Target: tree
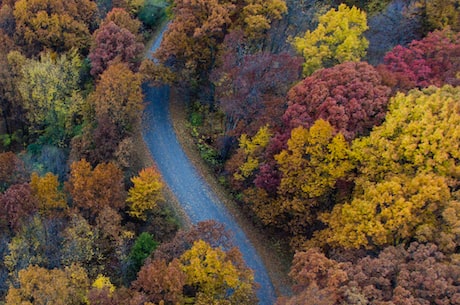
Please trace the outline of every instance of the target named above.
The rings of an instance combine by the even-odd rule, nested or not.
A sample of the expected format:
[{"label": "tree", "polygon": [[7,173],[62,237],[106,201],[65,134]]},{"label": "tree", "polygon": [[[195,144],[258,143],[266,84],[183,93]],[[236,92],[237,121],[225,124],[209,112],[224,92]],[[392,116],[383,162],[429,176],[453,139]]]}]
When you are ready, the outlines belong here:
[{"label": "tree", "polygon": [[[254,288],[254,280],[252,270],[240,266],[231,260],[228,254],[218,248],[213,248],[208,244],[202,240],[198,240],[193,244],[192,248],[184,253],[180,258],[181,265],[182,269],[186,275],[186,284],[191,288],[192,292],[190,296],[195,298],[197,303],[204,302],[211,304],[220,300],[228,300],[230,304],[251,304],[256,300]],[[246,302],[242,301],[242,295],[246,297]]]},{"label": "tree", "polygon": [[57,269],[49,270],[36,266],[32,266],[19,272],[19,288],[10,287],[6,300],[6,305],[21,304],[47,305],[51,303],[57,305],[76,305],[85,304],[86,294],[89,287],[89,281],[85,271],[81,266],[73,265],[61,270]]},{"label": "tree", "polygon": [[167,264],[164,260],[156,259],[144,265],[139,272],[136,280],[132,285],[133,289],[142,292],[147,301],[157,304],[157,303],[161,304],[162,301],[168,304],[182,304],[184,300],[183,291],[186,280],[186,275],[182,270],[178,259],[175,259],[171,262]]},{"label": "tree", "polygon": [[[351,202],[336,206],[331,214],[326,214],[321,217],[330,226],[317,236],[316,241],[326,240],[350,248],[366,247],[373,248],[393,244],[406,243],[414,238],[424,241],[436,242],[446,251],[452,251],[451,242],[441,240],[457,237],[446,237],[452,234],[452,229],[443,218],[447,207],[454,206],[450,201],[456,198],[455,191],[458,187],[459,155],[458,151],[459,133],[452,127],[460,124],[459,106],[459,88],[445,86],[441,88],[430,87],[421,91],[417,90],[410,91],[407,95],[399,94],[391,100],[386,121],[367,137],[355,140],[352,147],[353,155],[356,160],[358,173],[356,180],[355,195]],[[451,224],[456,223],[455,213],[450,209]],[[329,234],[338,233],[335,237]]]},{"label": "tree", "polygon": [[13,152],[2,152],[0,155],[0,191],[5,191],[10,185],[17,184],[26,182],[26,176],[28,176],[26,172],[25,166],[22,160],[17,157]]},{"label": "tree", "polygon": [[145,260],[150,256],[153,251],[157,248],[158,244],[148,232],[142,232],[136,240],[130,252],[128,259],[130,262],[131,271],[133,275],[137,274],[137,273],[143,265]]},{"label": "tree", "polygon": [[80,76],[81,60],[76,52],[73,52],[68,55],[63,55],[54,59],[50,53],[46,53],[41,56],[40,60],[35,60],[31,59],[27,60],[22,69],[22,75],[18,87],[24,103],[24,107],[27,111],[26,116],[31,127],[31,132],[38,136],[43,135],[45,140],[59,146],[65,146],[74,134],[74,128],[81,120],[82,105],[83,101],[78,92],[79,88],[78,85]]},{"label": "tree", "polygon": [[295,86],[288,93],[288,107],[283,116],[283,120],[289,131],[298,126],[310,127],[316,120],[321,119],[328,121],[336,130],[344,135],[347,140],[351,140],[356,137],[368,134],[373,126],[381,124],[384,118],[391,89],[383,85],[381,76],[373,67],[364,62],[348,62],[336,66],[332,68],[324,69],[318,71]]},{"label": "tree", "polygon": [[94,216],[101,212],[106,207],[111,207],[115,209],[122,209],[125,205],[125,193],[123,179],[123,174],[113,163],[99,164],[93,169],[85,159],[71,164],[70,178],[66,184],[66,187],[72,197],[73,205],[85,211]]},{"label": "tree", "polygon": [[243,9],[241,13],[241,17],[239,17],[243,19],[243,28],[245,32],[246,36],[252,39],[259,38],[264,34],[271,28],[271,24],[273,20],[278,20],[282,19],[282,15],[287,12],[288,9],[285,0],[271,0],[267,1],[259,0],[246,0]]},{"label": "tree", "polygon": [[389,81],[395,88],[405,91],[417,87],[421,88],[433,85],[440,87],[445,84],[450,84],[454,86],[460,84],[460,80],[457,74],[460,68],[460,33],[456,33],[447,28],[441,31],[434,31],[421,40],[413,40],[407,48],[399,45],[385,55],[384,61],[384,65],[378,68],[387,70],[391,73]]},{"label": "tree", "polygon": [[26,268],[31,265],[35,265],[46,268],[54,268],[60,265],[60,251],[62,239],[59,234],[60,230],[57,219],[46,220],[42,220],[39,215],[35,214],[25,222],[8,244],[8,253],[4,258],[4,264],[10,273],[12,279],[17,280],[19,271]]},{"label": "tree", "polygon": [[251,55],[245,55],[239,58],[238,50],[228,44],[226,52],[222,55],[223,65],[215,71],[212,77],[216,86],[216,100],[226,116],[227,124],[227,133],[237,137],[244,133],[252,135],[260,128],[266,124],[277,125],[277,121],[281,116],[285,108],[285,95],[289,88],[300,76],[300,58],[291,56],[285,53],[277,54],[271,54],[267,52],[262,52]]},{"label": "tree", "polygon": [[20,0],[15,3],[14,10],[14,14],[16,22],[16,29],[20,43],[23,43],[28,53],[36,54],[45,49],[50,49],[59,53],[70,50],[74,48],[84,50],[88,47],[90,40],[90,33],[93,29],[97,21],[97,8],[96,3],[90,0],[53,1],[49,0]]},{"label": "tree", "polygon": [[133,35],[138,35],[141,26],[141,22],[139,20],[132,18],[130,14],[123,8],[115,7],[107,14],[105,18],[102,22],[100,27],[104,26],[111,22],[112,22],[119,27],[129,30]]},{"label": "tree", "polygon": [[150,167],[140,171],[138,176],[131,179],[133,186],[129,191],[127,201],[129,203],[129,214],[134,217],[144,220],[146,220],[146,212],[156,208],[159,202],[164,201],[162,194],[163,186],[160,175],[157,170],[152,167]]},{"label": "tree", "polygon": [[244,180],[253,174],[253,173],[259,166],[260,161],[262,153],[268,144],[272,135],[270,130],[269,130],[268,126],[264,126],[253,136],[255,137],[250,138],[245,134],[242,135],[239,140],[239,152],[245,157],[243,162],[233,174],[234,180]]},{"label": "tree", "polygon": [[99,81],[97,82],[95,90],[89,98],[95,110],[96,117],[101,119],[107,117],[116,127],[118,134],[125,136],[127,133],[135,131],[139,128],[143,106],[143,96],[141,88],[141,75],[132,72],[125,63],[117,63],[110,66],[101,76]]},{"label": "tree", "polygon": [[447,85],[441,88],[432,87],[421,90],[414,90],[405,95],[400,93],[390,100],[389,109],[385,122],[380,126],[375,128],[369,136],[355,141],[352,148],[356,159],[359,163],[360,180],[374,182],[379,182],[385,179],[389,174],[394,175],[404,174],[412,177],[417,173],[432,173],[445,177],[450,188],[458,185],[458,178],[456,173],[460,170],[458,161],[460,158],[458,146],[460,134],[452,126],[460,125],[459,104],[460,88]]},{"label": "tree", "polygon": [[276,197],[270,199],[265,191],[251,189],[246,192],[246,200],[252,203],[252,208],[265,224],[271,224],[284,229],[295,237],[292,241],[293,246],[300,241],[315,222],[317,213],[329,207],[328,198],[335,190],[337,181],[341,179],[345,180],[348,173],[353,167],[350,161],[350,150],[342,134],[335,135],[333,129],[330,124],[320,119],[309,129],[299,127],[292,130],[291,137],[288,141],[287,148],[274,157],[281,173],[281,178]]},{"label": "tree", "polygon": [[218,45],[223,41],[225,34],[231,23],[230,15],[234,6],[230,1],[206,0],[186,1],[175,1],[172,11],[175,17],[165,33],[157,56],[164,62],[172,58],[176,67],[182,71],[182,77],[188,82],[195,85],[207,79],[207,77],[214,65],[217,57]]},{"label": "tree", "polygon": [[298,53],[302,54],[305,58],[304,69],[304,74],[308,76],[317,70],[323,67],[331,67],[339,63],[350,61],[359,61],[365,54],[368,44],[368,40],[362,35],[368,28],[366,14],[355,7],[349,8],[344,4],[340,4],[337,10],[333,8],[325,14],[319,17],[319,26],[313,31],[307,31],[303,37],[296,37],[292,43]]},{"label": "tree", "polygon": [[361,196],[355,196],[352,202],[341,205],[336,205],[330,214],[324,214],[319,218],[329,227],[317,234],[318,240],[326,242],[332,246],[339,246],[347,248],[380,248],[390,245],[396,245],[416,239],[435,241],[432,232],[437,231],[443,224],[442,214],[451,197],[444,178],[431,175],[418,175],[413,178],[402,176],[394,176],[376,184],[360,185],[365,190]]},{"label": "tree", "polygon": [[[97,77],[107,69],[111,65],[118,62],[126,63],[131,70],[135,71],[139,68],[141,56],[144,49],[144,45],[136,40],[136,36],[130,30],[117,25],[114,21],[110,21],[101,25],[101,26],[93,35],[94,42],[90,50],[88,57],[91,62],[91,75]],[[114,18],[117,16],[111,16]]]},{"label": "tree", "polygon": [[179,258],[184,252],[190,249],[195,241],[202,240],[215,248],[219,247],[226,250],[233,247],[233,243],[229,232],[225,230],[224,226],[222,224],[212,220],[206,220],[208,221],[199,222],[187,231],[181,230],[177,232],[173,239],[169,242],[161,244],[154,253],[154,258],[160,260],[162,259],[169,263],[175,258]]},{"label": "tree", "polygon": [[37,205],[33,196],[30,186],[26,182],[21,184],[15,184],[11,186],[2,194],[0,194],[0,218],[2,223],[6,223],[12,229],[16,231],[20,229],[23,222],[29,216],[33,215],[37,210]]},{"label": "tree", "polygon": [[331,305],[352,304],[459,304],[460,296],[458,288],[458,279],[460,275],[460,268],[455,262],[444,255],[432,244],[424,244],[412,243],[407,249],[401,246],[397,247],[388,247],[376,257],[367,256],[354,262],[340,263],[327,257],[316,249],[311,249],[304,252],[298,252],[295,256],[290,275],[295,281],[295,295],[289,299],[280,299],[277,303],[278,305],[309,304],[327,304]]},{"label": "tree", "polygon": [[93,229],[85,219],[80,214],[73,214],[69,223],[66,227],[63,233],[62,252],[61,257],[63,265],[69,266],[73,264],[78,264],[85,265],[87,269],[92,271],[93,267],[91,263],[94,258],[98,256],[96,244],[96,239],[97,237]]},{"label": "tree", "polygon": [[422,11],[429,29],[442,29],[451,26],[454,30],[458,31],[460,28],[460,11],[459,4],[460,4],[458,0],[434,0],[430,1],[419,1],[416,3]]},{"label": "tree", "polygon": [[35,197],[38,205],[38,209],[42,215],[48,214],[53,210],[61,210],[66,208],[67,204],[65,196],[59,188],[59,184],[58,177],[48,172],[45,176],[41,177],[35,172],[31,176],[31,180],[30,185],[33,196]]}]

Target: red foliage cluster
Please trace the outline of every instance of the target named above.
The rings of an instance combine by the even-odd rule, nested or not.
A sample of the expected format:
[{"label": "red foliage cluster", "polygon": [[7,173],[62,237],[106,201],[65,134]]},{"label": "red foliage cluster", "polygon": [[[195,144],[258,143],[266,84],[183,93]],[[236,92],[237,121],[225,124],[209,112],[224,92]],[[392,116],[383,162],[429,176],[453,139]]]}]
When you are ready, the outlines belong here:
[{"label": "red foliage cluster", "polygon": [[131,69],[135,70],[139,67],[141,54],[144,49],[144,45],[138,42],[135,35],[128,30],[117,25],[112,20],[99,28],[94,34],[94,43],[88,56],[91,61],[91,73],[93,76],[97,76],[103,72],[112,62],[120,61],[128,63]]},{"label": "red foliage cluster", "polygon": [[241,51],[233,48],[223,56],[223,64],[213,77],[217,79],[216,96],[221,108],[226,115],[229,133],[236,136],[246,133],[252,135],[256,133],[259,128],[267,124],[274,126],[280,125],[280,118],[285,108],[285,95],[291,85],[299,78],[301,70],[301,58],[293,57],[286,53],[276,54],[265,52],[242,56],[237,53]]},{"label": "red foliage cluster", "polygon": [[370,65],[364,62],[347,62],[331,68],[319,70],[291,89],[288,94],[288,107],[283,117],[288,132],[298,126],[310,127],[315,121],[321,118],[329,122],[337,131],[342,133],[348,140],[368,133],[372,127],[381,123],[385,116],[387,103],[390,96],[390,88],[383,85],[380,74]]},{"label": "red foliage cluster", "polygon": [[386,73],[386,81],[391,85],[397,89],[405,91],[417,87],[421,88],[433,85],[440,87],[444,84],[460,85],[460,80],[456,75],[460,69],[460,33],[452,32],[449,28],[444,30],[431,32],[423,39],[419,41],[414,40],[406,47],[398,45],[391,51],[387,53],[384,59],[384,64],[378,68]]}]

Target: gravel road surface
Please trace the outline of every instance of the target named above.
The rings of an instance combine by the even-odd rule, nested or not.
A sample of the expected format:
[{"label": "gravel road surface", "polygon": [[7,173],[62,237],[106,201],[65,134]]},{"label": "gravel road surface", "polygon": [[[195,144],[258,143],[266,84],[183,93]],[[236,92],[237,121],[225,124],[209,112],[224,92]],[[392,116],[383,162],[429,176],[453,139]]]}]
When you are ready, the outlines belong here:
[{"label": "gravel road surface", "polygon": [[[187,215],[193,223],[211,219],[223,223],[232,234],[234,238],[234,242],[239,248],[242,253],[247,265],[254,270],[255,280],[261,286],[257,293],[261,305],[272,305],[276,299],[274,288],[260,257],[253,246],[232,216],[212,192],[188,159],[176,137],[169,114],[169,86],[151,87],[144,85],[144,90],[146,106],[143,123],[143,137],[161,174]],[[164,27],[153,43],[150,50],[153,52],[159,45],[166,27]]]}]

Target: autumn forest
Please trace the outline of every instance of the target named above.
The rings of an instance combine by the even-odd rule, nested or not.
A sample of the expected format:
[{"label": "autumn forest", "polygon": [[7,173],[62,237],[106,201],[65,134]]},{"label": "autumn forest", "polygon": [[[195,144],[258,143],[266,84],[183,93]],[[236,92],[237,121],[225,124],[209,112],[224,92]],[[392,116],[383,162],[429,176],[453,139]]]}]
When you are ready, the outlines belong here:
[{"label": "autumn forest", "polygon": [[[162,175],[144,147],[145,110],[145,87],[166,84],[187,118],[186,133],[199,157],[247,221],[280,249],[269,262],[277,265],[277,254],[288,258],[289,283],[278,283],[274,276],[278,305],[444,305],[460,303],[460,0],[13,0],[0,1],[0,305],[174,305],[178,304],[219,305],[258,304],[258,283],[224,224],[212,220],[189,224],[175,203]],[[154,53],[149,55],[150,44],[165,29],[161,43]]]}]

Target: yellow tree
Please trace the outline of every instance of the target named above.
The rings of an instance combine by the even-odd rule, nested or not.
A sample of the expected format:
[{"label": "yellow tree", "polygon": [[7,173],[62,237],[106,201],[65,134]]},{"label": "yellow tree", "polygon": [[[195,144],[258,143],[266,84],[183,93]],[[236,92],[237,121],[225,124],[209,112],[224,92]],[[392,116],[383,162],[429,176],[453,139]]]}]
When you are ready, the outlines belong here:
[{"label": "yellow tree", "polygon": [[244,180],[250,176],[258,167],[261,160],[263,150],[266,148],[271,138],[272,134],[268,126],[263,126],[265,127],[260,128],[256,134],[251,138],[247,134],[243,134],[240,138],[239,143],[239,151],[244,157],[244,163],[239,166],[238,171],[234,173],[234,178],[237,180]]},{"label": "yellow tree", "polygon": [[243,20],[245,34],[250,38],[258,38],[268,30],[271,28],[271,23],[273,20],[277,20],[281,19],[283,14],[287,12],[287,6],[284,0],[245,0],[245,5],[242,12],[241,17]]},{"label": "yellow tree", "polygon": [[304,69],[304,74],[308,76],[318,69],[325,67],[331,67],[339,63],[350,61],[359,61],[365,54],[369,43],[363,34],[368,28],[366,13],[355,7],[349,8],[345,4],[341,4],[337,9],[332,9],[325,14],[319,17],[319,26],[313,31],[307,31],[303,37],[296,37],[293,41],[293,45],[298,53],[302,54],[305,58]]},{"label": "yellow tree", "polygon": [[293,129],[287,144],[288,147],[275,157],[282,175],[281,182],[278,188],[277,197],[273,199],[268,198],[261,189],[248,194],[254,199],[254,209],[264,222],[274,224],[283,228],[298,238],[303,234],[316,218],[316,213],[324,208],[323,204],[327,201],[327,196],[334,191],[336,183],[339,179],[344,179],[353,166],[350,160],[348,144],[341,133],[336,135],[333,127],[326,121],[318,119],[309,130],[301,126]]},{"label": "yellow tree", "polygon": [[352,147],[358,170],[354,198],[348,203],[336,206],[330,214],[324,214],[321,218],[329,227],[316,235],[316,241],[328,241],[332,244],[350,248],[366,247],[370,248],[381,247],[392,244],[404,243],[414,238],[437,243],[444,250],[452,251],[459,237],[458,224],[458,195],[455,191],[459,188],[460,164],[460,87],[445,86],[441,88],[432,87],[422,90],[412,90],[407,95],[399,94],[390,101],[389,111],[383,124],[375,128],[368,137],[355,140]]},{"label": "yellow tree", "polygon": [[95,1],[88,0],[20,0],[15,3],[14,10],[14,15],[16,23],[17,34],[20,41],[26,45],[28,52],[36,54],[44,49],[51,49],[58,52],[68,51],[73,48],[84,49],[88,47],[90,40],[90,32],[94,27],[97,21],[97,6]]},{"label": "yellow tree", "polygon": [[75,265],[71,265],[63,270],[57,269],[50,270],[36,266],[30,266],[26,269],[19,271],[19,282],[17,287],[11,286],[6,297],[6,305],[45,305],[49,304],[58,305],[77,305],[86,304],[86,294],[89,287],[89,281],[86,272],[82,267]]},{"label": "yellow tree", "polygon": [[[205,299],[209,304],[213,304],[219,300],[227,299],[230,304],[253,304],[254,300],[253,280],[254,280],[252,272],[248,269],[242,268],[232,262],[230,255],[219,248],[213,248],[207,243],[199,239],[193,244],[192,248],[184,253],[180,258],[182,269],[186,275],[186,284],[195,290],[196,304],[205,304]],[[246,302],[242,302],[242,295],[246,296]]]},{"label": "yellow tree", "polygon": [[164,200],[162,195],[163,185],[160,174],[153,167],[149,167],[140,171],[139,176],[132,178],[133,186],[129,191],[127,201],[129,204],[129,214],[134,217],[144,220],[146,219],[146,212],[154,209],[158,203]]},{"label": "yellow tree", "polygon": [[40,177],[37,173],[33,172],[31,176],[30,186],[32,191],[33,196],[36,198],[38,204],[38,208],[41,214],[46,214],[53,210],[65,209],[67,206],[67,204],[64,193],[59,189],[59,182],[57,176],[49,172],[44,175],[46,176]]},{"label": "yellow tree", "polygon": [[423,241],[434,241],[433,234],[442,223],[442,213],[451,198],[445,179],[439,176],[422,174],[412,178],[405,176],[394,176],[376,184],[370,183],[363,185],[364,193],[354,198],[352,202],[335,206],[331,213],[322,215],[321,218],[329,227],[317,235],[318,240],[332,245],[348,248],[372,248],[398,244],[409,241],[414,237]]},{"label": "yellow tree", "polygon": [[31,132],[38,135],[44,135],[56,145],[65,145],[73,135],[75,122],[78,122],[77,118],[81,117],[83,100],[78,92],[79,88],[80,69],[82,65],[81,59],[77,53],[74,51],[56,58],[50,53],[43,53],[39,60],[29,59],[24,62],[22,69],[22,74],[18,83],[18,88],[23,100],[23,106],[27,112],[26,115],[30,125]]}]

